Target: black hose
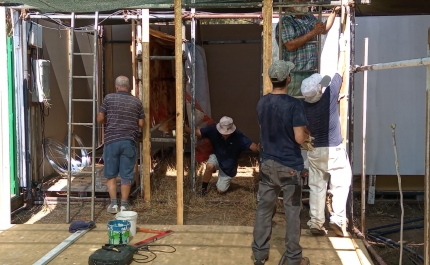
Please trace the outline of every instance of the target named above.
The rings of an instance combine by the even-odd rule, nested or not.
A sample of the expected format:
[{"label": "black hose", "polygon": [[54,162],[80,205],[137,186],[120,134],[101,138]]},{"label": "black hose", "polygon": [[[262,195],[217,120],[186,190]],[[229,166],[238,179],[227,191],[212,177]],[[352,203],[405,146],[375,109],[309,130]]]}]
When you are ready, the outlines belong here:
[{"label": "black hose", "polygon": [[[392,229],[383,231],[374,231],[370,233],[372,233],[377,234],[382,236],[383,235],[399,232],[400,230],[400,228],[394,228],[396,229]],[[424,227],[424,225],[422,224],[418,225],[415,225],[411,226],[403,227],[403,231],[408,230],[419,229]]]},{"label": "black hose", "polygon": [[[367,233],[367,234],[369,237],[381,242],[391,247],[400,247],[400,244],[388,238],[375,234],[371,233]],[[419,259],[419,260],[424,261],[424,258],[416,252],[410,248],[406,246],[403,246],[403,249],[407,252],[413,255]]]},{"label": "black hose", "polygon": [[[393,226],[396,226],[402,224],[399,222],[397,223],[389,224],[375,227],[367,229],[368,232],[375,230],[382,229],[380,228],[385,228]],[[409,220],[405,222],[402,223],[404,224],[415,222],[422,221],[424,220],[424,217],[419,218],[410,220]]]}]

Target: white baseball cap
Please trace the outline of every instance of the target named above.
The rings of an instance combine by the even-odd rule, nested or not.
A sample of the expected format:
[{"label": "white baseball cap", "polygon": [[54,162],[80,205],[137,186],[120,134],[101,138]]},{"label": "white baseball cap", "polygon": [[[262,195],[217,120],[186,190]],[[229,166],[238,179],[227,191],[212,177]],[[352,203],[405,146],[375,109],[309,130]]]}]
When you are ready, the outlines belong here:
[{"label": "white baseball cap", "polygon": [[316,73],[302,81],[301,88],[302,95],[306,98],[311,98],[315,96],[317,94],[318,90],[318,86],[320,83],[322,87],[326,87],[330,84],[331,78],[327,75],[323,77],[318,73]]}]

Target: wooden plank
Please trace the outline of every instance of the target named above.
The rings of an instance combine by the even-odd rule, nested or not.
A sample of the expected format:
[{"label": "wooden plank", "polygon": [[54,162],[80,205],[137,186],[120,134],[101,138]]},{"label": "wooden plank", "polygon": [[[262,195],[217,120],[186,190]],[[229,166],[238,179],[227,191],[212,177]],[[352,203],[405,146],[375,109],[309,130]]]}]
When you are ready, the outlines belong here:
[{"label": "wooden plank", "polygon": [[[348,137],[348,121],[349,99],[349,74],[350,70],[348,66],[350,57],[349,52],[345,52],[345,71],[342,77],[343,80],[340,92],[341,95],[345,95],[345,98],[339,102],[340,121],[341,125],[341,134],[343,137],[343,145],[347,151],[347,141],[352,141]],[[350,37],[350,17],[345,13],[346,9],[342,7],[341,22],[341,33],[343,33],[345,37]],[[348,47],[345,51],[349,51]],[[350,47],[350,41],[348,45]]]},{"label": "wooden plank", "polygon": [[263,63],[263,95],[270,93],[272,90],[272,84],[269,77],[267,73],[269,68],[272,63],[272,26],[273,4],[273,0],[264,0],[263,9],[263,59],[262,57]]},{"label": "wooden plank", "polygon": [[150,153],[151,147],[150,136],[151,138],[150,127],[150,64],[149,29],[149,9],[143,9],[142,12],[142,78],[143,92],[141,96],[142,101],[143,105],[144,111],[146,115],[144,127],[142,130],[143,134],[143,140],[142,149],[143,155],[142,172],[143,176],[144,196],[144,200],[149,202],[151,199],[150,178],[151,162],[151,157]]},{"label": "wooden plank", "polygon": [[174,14],[175,36],[175,56],[176,100],[176,156],[177,178],[177,224],[182,226],[184,222],[183,187],[184,174],[183,161],[183,121],[184,117],[183,112],[184,109],[183,104],[183,73],[182,50],[182,15],[181,8],[182,0],[174,0]]},{"label": "wooden plank", "polygon": [[[164,225],[144,225],[138,224],[137,226],[149,229],[166,230],[173,230],[174,234],[160,240],[159,244],[167,244],[173,246],[178,250],[174,253],[157,253],[157,258],[150,264],[154,265],[161,264],[167,265],[228,264],[245,264],[252,263],[251,259],[252,251],[250,245],[253,238],[253,227],[229,226],[214,226],[194,225],[190,226]],[[0,264],[31,264],[45,254],[47,249],[56,245],[69,236],[67,224],[36,224],[32,225],[17,225],[0,234]],[[315,237],[309,234],[307,230],[303,230],[300,243],[303,248],[303,255],[309,257],[312,264],[342,264],[355,265],[370,264],[365,262],[369,258],[366,249],[359,244],[355,244],[349,237],[343,238],[337,237],[330,231],[327,237]],[[53,265],[73,264],[80,265],[88,264],[88,257],[97,249],[108,242],[107,228],[106,224],[99,224],[97,228],[92,230],[66,249],[48,264]],[[286,229],[274,228],[271,241],[270,258],[265,265],[274,265],[278,263],[285,250],[284,239]],[[153,235],[139,232],[132,239],[130,244],[136,243]],[[358,250],[362,251],[364,255],[359,256]],[[138,263],[133,261],[133,265]]]}]

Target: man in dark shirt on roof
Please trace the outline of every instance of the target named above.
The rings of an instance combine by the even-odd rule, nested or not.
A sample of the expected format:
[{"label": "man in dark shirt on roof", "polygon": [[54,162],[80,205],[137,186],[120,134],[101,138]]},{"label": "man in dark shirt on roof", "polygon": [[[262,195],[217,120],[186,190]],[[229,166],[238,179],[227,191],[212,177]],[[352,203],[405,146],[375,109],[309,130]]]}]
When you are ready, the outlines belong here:
[{"label": "man in dark shirt on roof", "polygon": [[262,265],[267,261],[270,247],[269,242],[272,230],[272,220],[278,196],[281,190],[283,191],[283,198],[287,227],[285,242],[286,250],[279,264],[298,265],[309,265],[309,259],[302,256],[302,249],[300,245],[300,214],[302,206],[302,182],[300,173],[304,166],[304,162],[301,152],[300,145],[310,136],[306,127],[307,122],[303,106],[300,100],[287,95],[288,85],[291,80],[290,71],[296,66],[291,62],[279,60],[274,62],[270,67],[268,73],[273,85],[272,92],[262,97],[257,104],[258,121],[260,126],[260,136],[262,147],[262,161],[260,168],[259,198],[255,220],[252,248],[254,257],[254,265]]},{"label": "man in dark shirt on roof", "polygon": [[[342,83],[342,78],[345,68],[345,54],[346,42],[342,35],[339,42],[340,49],[338,67],[338,72],[333,77],[330,85],[324,91],[321,84],[323,79],[318,73],[313,75],[302,82],[301,90],[305,98],[304,106],[309,124],[308,128],[314,138],[314,146],[313,150],[308,151],[309,169],[310,205],[310,219],[308,225],[312,234],[317,235],[325,235],[326,231],[324,227],[325,219],[325,210],[326,196],[331,196],[332,204],[332,211],[329,225],[336,234],[343,237],[347,235],[346,228],[346,212],[345,208],[351,182],[352,173],[347,154],[343,145],[338,107],[339,95]],[[330,188],[327,195],[327,185],[329,182]]]},{"label": "man in dark shirt on roof", "polygon": [[[208,185],[214,171],[219,169],[218,180],[216,185],[218,193],[222,194],[228,190],[232,178],[236,176],[237,172],[239,155],[244,151],[251,150],[257,153],[259,147],[235,127],[232,117],[223,116],[218,124],[196,129],[196,137],[208,138],[211,143],[213,149],[213,153],[209,157],[203,177],[202,182],[202,187],[199,193],[200,197],[206,195],[208,191]],[[190,128],[186,127],[185,130],[187,133],[191,133]]]},{"label": "man in dark shirt on roof", "polygon": [[[115,81],[116,93],[108,94],[105,98],[100,108],[97,118],[98,123],[105,124],[104,145],[104,151],[103,155],[104,163],[104,177],[107,178],[107,186],[111,200],[111,202],[107,209],[108,213],[116,213],[120,210],[122,211],[131,210],[128,199],[134,176],[134,169],[137,159],[137,148],[139,128],[143,127],[145,117],[141,101],[130,93],[130,88],[129,79],[124,76],[118,76]],[[121,178],[121,208],[118,209],[116,176],[119,174]]]}]

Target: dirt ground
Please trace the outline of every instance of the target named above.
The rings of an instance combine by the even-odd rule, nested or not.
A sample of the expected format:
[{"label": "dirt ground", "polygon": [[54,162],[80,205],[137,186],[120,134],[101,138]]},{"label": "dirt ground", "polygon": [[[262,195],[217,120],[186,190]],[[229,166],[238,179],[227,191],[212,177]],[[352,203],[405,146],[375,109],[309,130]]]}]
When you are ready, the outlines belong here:
[{"label": "dirt ground", "polygon": [[[258,156],[247,154],[242,156],[239,162],[238,176],[233,179],[229,191],[224,195],[217,195],[215,186],[216,180],[215,174],[211,181],[209,193],[203,198],[195,196],[195,193],[191,191],[191,182],[188,172],[189,168],[185,166],[184,187],[184,223],[191,225],[218,225],[253,226],[257,203],[256,198],[256,193],[258,189]],[[138,224],[157,224],[161,225],[176,224],[176,194],[175,159],[171,157],[162,161],[154,161],[154,173],[151,178],[151,204],[146,203],[140,198],[133,199],[133,210],[138,212]],[[367,206],[367,217],[366,224],[368,228],[400,222],[400,207],[397,200],[389,201],[384,200]],[[38,213],[43,212],[48,213],[35,223],[65,223],[66,204],[57,204],[55,205],[39,205],[30,210],[24,210],[12,216],[12,222],[18,224],[25,223]],[[403,240],[405,245],[422,255],[423,251],[423,229],[405,230]],[[369,241],[388,264],[399,264],[399,250],[390,248],[381,243],[374,242],[369,239]],[[85,202],[71,205],[71,220],[90,220],[90,203]],[[96,203],[95,210],[95,223],[105,223],[116,218],[113,215],[106,212],[107,203]],[[417,202],[411,204],[405,204],[405,221],[418,218],[423,216],[423,205]],[[273,226],[282,228],[286,226],[282,202],[279,200],[276,214],[273,219]],[[304,203],[301,226],[306,229],[306,223],[309,219],[308,204]],[[354,204],[354,222],[359,228],[360,206],[357,199]],[[201,163],[198,167],[196,190],[200,189],[201,177],[205,167]],[[403,264],[408,265],[414,264],[408,257],[408,253],[403,252]],[[393,233],[384,236],[398,242],[399,240],[399,233]],[[422,222],[413,223],[413,225],[422,224]],[[309,196],[305,192],[303,198]]]}]

